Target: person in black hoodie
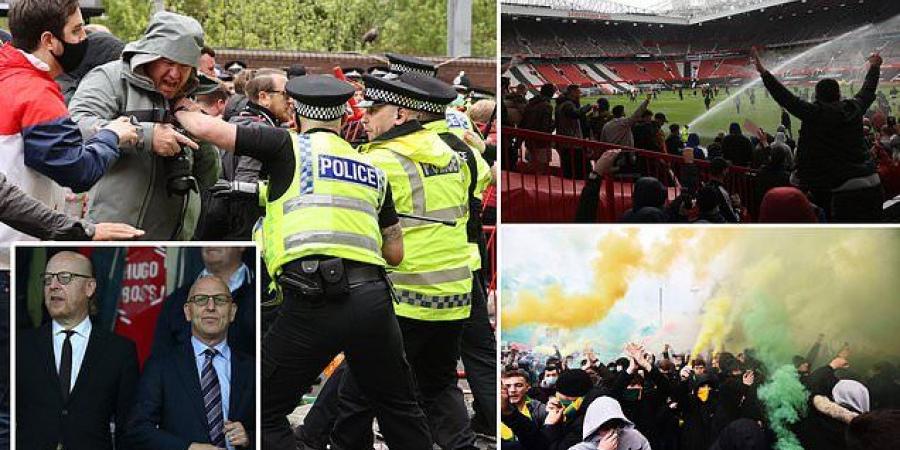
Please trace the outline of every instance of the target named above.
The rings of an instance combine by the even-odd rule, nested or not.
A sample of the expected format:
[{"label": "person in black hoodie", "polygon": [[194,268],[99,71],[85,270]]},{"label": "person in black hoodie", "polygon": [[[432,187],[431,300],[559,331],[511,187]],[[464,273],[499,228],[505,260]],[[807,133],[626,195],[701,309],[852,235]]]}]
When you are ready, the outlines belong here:
[{"label": "person in black hoodie", "polygon": [[815,86],[815,102],[809,103],[798,98],[780,83],[760,62],[758,53],[755,48],[752,53],[756,67],[762,78],[764,84],[776,102],[801,121],[798,140],[797,157],[797,175],[802,185],[812,191],[815,203],[824,208],[833,222],[880,222],[884,192],[876,169],[876,165],[865,142],[862,120],[863,116],[875,99],[882,58],[876,53],[867,58],[869,66],[863,86],[852,99],[841,99],[840,88],[835,79],[822,79]]},{"label": "person in black hoodie", "polygon": [[718,382],[714,375],[707,373],[696,378],[693,382],[689,379],[680,383],[674,393],[685,424],[682,429],[682,449],[708,449],[717,436],[714,423],[718,402]]},{"label": "person in black hoodie", "polygon": [[771,441],[762,427],[756,422],[746,418],[736,420],[725,427],[714,444],[710,448],[710,450],[769,450],[772,448]]},{"label": "person in black hoodie", "polygon": [[723,138],[721,147],[722,149],[722,155],[724,159],[730,161],[731,164],[745,167],[750,165],[752,158],[753,147],[749,139],[743,135],[739,124],[735,122],[730,124],[729,129],[729,133]]},{"label": "person in black hoodie", "polygon": [[[650,177],[642,177],[635,182],[634,189],[632,193],[632,208],[625,212],[619,222],[626,223],[666,223],[667,219],[664,209],[667,193],[666,188],[656,178]],[[626,413],[627,417],[632,417],[632,415]]]}]

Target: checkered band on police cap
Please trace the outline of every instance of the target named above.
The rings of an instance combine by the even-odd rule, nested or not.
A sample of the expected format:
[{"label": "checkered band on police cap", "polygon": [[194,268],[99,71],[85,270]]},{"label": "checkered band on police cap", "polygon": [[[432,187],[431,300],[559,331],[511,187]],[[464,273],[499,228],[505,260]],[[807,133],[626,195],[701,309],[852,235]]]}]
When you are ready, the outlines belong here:
[{"label": "checkered band on police cap", "polygon": [[419,110],[423,102],[408,96],[386,90],[367,86],[364,93],[365,99],[377,102],[382,102],[395,105],[406,108]]},{"label": "checkered band on police cap", "polygon": [[313,120],[328,121],[339,119],[346,113],[346,104],[325,107],[321,106],[314,106],[296,102],[296,111],[299,116]]},{"label": "checkered band on police cap", "polygon": [[438,114],[444,114],[448,106],[447,104],[443,104],[437,103],[430,101],[422,101],[416,109],[422,111]]},{"label": "checkered band on police cap", "polygon": [[397,73],[417,73],[429,76],[436,76],[438,70],[431,68],[419,67],[415,67],[401,63],[395,62],[391,62],[389,66],[389,71]]}]

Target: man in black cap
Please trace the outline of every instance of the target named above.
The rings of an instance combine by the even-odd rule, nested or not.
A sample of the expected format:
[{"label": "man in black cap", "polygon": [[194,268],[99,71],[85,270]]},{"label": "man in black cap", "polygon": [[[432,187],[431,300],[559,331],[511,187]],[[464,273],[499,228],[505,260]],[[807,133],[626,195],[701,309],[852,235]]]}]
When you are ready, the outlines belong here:
[{"label": "man in black cap", "polygon": [[[375,411],[388,446],[400,449],[429,450],[432,442],[424,415],[415,397],[409,365],[404,357],[402,337],[392,305],[392,292],[384,270],[386,263],[398,265],[404,256],[402,231],[385,174],[338,136],[340,123],[355,88],[330,76],[315,75],[298,77],[288,83],[285,90],[294,99],[300,134],[274,127],[248,127],[225,123],[191,110],[195,108],[188,100],[179,103],[175,117],[191,134],[225,149],[259,159],[270,174],[265,215],[259,233],[267,267],[283,300],[280,313],[262,342],[263,367],[262,422],[263,449],[294,450],[297,445],[286,418],[324,367],[341,350],[345,354],[349,372],[355,375],[359,388]],[[332,449],[359,448],[357,442],[334,442]]]},{"label": "man in black cap", "polygon": [[[419,397],[426,412],[435,442],[443,449],[475,449],[475,437],[469,425],[466,407],[461,398],[446,399],[443,394],[457,383],[456,366],[460,353],[459,344],[463,327],[471,312],[472,271],[465,227],[469,180],[464,161],[433,132],[425,129],[416,117],[421,104],[433,100],[429,94],[400,80],[365,76],[365,100],[357,106],[367,109],[362,122],[371,142],[360,148],[360,152],[371,157],[376,166],[384,170],[394,190],[397,211],[403,215],[404,260],[389,275],[398,298],[395,308],[403,335],[405,351],[416,375]],[[345,374],[341,388],[339,414],[332,435],[333,442],[358,446],[371,442],[372,408],[356,386],[361,380],[357,374]]]}]

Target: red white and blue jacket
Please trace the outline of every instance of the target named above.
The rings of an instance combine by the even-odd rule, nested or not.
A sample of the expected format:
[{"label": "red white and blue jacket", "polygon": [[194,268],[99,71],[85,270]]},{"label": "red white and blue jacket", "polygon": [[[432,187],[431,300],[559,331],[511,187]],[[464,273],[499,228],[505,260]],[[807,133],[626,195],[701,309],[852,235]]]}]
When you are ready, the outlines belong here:
[{"label": "red white and blue jacket", "polygon": [[[0,50],[0,172],[4,173],[9,181],[53,209],[62,209],[65,191],[60,186],[68,187],[77,192],[87,191],[106,171],[109,166],[119,155],[117,135],[111,131],[103,130],[85,142],[78,127],[71,119],[58,86],[49,74],[49,67],[39,59],[6,43]],[[33,239],[0,223],[0,265],[0,269],[8,267],[8,245],[15,240],[31,240]]]}]

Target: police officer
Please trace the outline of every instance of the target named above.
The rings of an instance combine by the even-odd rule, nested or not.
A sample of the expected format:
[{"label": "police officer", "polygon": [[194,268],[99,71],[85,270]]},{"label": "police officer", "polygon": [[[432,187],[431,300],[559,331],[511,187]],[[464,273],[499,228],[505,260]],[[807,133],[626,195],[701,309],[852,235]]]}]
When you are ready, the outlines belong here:
[{"label": "police officer", "polygon": [[[392,303],[392,292],[384,271],[385,263],[400,264],[403,257],[402,231],[393,203],[391,189],[384,173],[339,137],[340,122],[354,89],[351,85],[328,76],[307,75],[290,80],[285,89],[295,101],[300,133],[276,128],[235,126],[193,111],[190,101],[181,101],[175,116],[184,128],[195,137],[261,161],[271,175],[266,194],[266,214],[262,223],[263,252],[268,270],[284,298],[280,314],[263,340],[262,448],[280,450],[297,448],[286,418],[320,372],[338,352],[343,351],[361,392],[370,400],[388,445],[393,448],[428,450],[432,444],[424,414],[415,399],[409,366],[403,355],[403,343]],[[351,442],[332,446],[336,449],[358,448]]]},{"label": "police officer", "polygon": [[[415,109],[415,115],[425,129],[436,132],[441,140],[461,156],[466,163],[464,169],[469,171],[467,230],[471,268],[473,272],[472,302],[472,314],[464,329],[461,346],[461,356],[476,403],[475,411],[477,420],[473,420],[473,427],[492,435],[496,433],[496,341],[487,310],[486,287],[482,271],[482,262],[486,260],[487,254],[480,214],[482,207],[481,196],[492,180],[490,167],[476,146],[463,141],[463,134],[473,132],[465,129],[465,123],[456,122],[456,126],[451,128],[449,122],[454,122],[457,117],[447,113],[456,95],[452,86],[436,78],[410,72],[400,75],[400,80],[424,91],[431,97],[431,101],[422,101]],[[458,387],[452,395],[462,395]]]},{"label": "police officer", "polygon": [[[429,94],[394,78],[365,76],[364,102],[357,105],[367,110],[362,120],[370,142],[360,147],[360,152],[370,157],[375,165],[384,170],[393,189],[395,204],[399,213],[448,221],[452,226],[410,217],[402,217],[405,256],[403,262],[395,266],[389,276],[399,300],[396,310],[403,335],[406,353],[415,373],[420,396],[436,442],[443,449],[474,449],[475,438],[468,423],[468,415],[462,397],[449,401],[438,401],[441,394],[455,385],[460,336],[471,309],[472,275],[466,233],[467,190],[469,183],[465,162],[434,133],[424,128],[413,116],[420,103],[433,100]],[[331,439],[347,442],[366,442],[371,430],[371,410],[356,386],[360,380],[355,374],[346,374],[341,388],[339,413]],[[438,416],[443,419],[441,423],[434,421]]]}]

